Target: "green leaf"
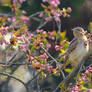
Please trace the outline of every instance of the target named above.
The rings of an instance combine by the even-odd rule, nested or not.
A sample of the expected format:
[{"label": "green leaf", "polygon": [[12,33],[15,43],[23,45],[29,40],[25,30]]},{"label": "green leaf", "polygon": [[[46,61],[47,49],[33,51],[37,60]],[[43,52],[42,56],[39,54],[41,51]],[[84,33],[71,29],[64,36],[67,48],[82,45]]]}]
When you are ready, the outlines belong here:
[{"label": "green leaf", "polygon": [[65,71],[69,73],[72,72],[72,69],[65,69]]}]

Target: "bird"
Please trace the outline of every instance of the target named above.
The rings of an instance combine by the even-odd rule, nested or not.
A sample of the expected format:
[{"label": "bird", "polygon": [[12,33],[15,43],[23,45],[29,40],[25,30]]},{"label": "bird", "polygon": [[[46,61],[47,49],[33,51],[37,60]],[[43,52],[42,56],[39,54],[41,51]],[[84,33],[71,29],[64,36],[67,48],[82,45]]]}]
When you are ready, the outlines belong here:
[{"label": "bird", "polygon": [[89,43],[86,35],[86,31],[83,31],[85,30],[81,27],[76,27],[72,29],[74,37],[72,41],[70,43],[67,50],[62,56],[65,56],[65,60],[63,66],[62,64],[61,69],[63,69],[69,64],[73,64],[74,66],[80,62],[87,54],[89,50]]},{"label": "bird", "polygon": [[89,54],[92,54],[92,32],[88,33],[86,35],[88,39],[89,43]]}]

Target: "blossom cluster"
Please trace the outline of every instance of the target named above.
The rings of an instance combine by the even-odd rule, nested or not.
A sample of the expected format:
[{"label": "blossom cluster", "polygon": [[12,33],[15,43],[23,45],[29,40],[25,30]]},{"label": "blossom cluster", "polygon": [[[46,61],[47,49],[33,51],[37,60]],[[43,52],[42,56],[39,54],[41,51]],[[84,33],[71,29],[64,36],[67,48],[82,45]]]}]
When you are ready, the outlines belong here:
[{"label": "blossom cluster", "polygon": [[[81,73],[81,77],[80,78],[77,82],[75,86],[74,84],[74,87],[71,82],[70,85],[70,86],[67,90],[67,92],[82,92],[80,91],[87,92],[91,92],[92,91],[91,86],[91,82],[92,78],[91,80],[92,76],[92,67],[90,65],[87,70],[86,69],[85,73]],[[73,88],[71,87],[73,86]]]},{"label": "blossom cluster", "polygon": [[[54,31],[52,30],[51,32],[41,29],[36,30],[36,34],[33,34],[29,29],[27,25],[28,24],[30,20],[29,17],[26,16],[27,12],[24,10],[19,9],[21,8],[22,3],[23,3],[27,0],[13,0],[13,2],[11,6],[10,6],[12,11],[14,14],[13,16],[9,17],[0,17],[0,51],[2,48],[2,52],[9,51],[7,55],[10,56],[11,56],[13,52],[20,51],[18,52],[25,53],[26,55],[26,61],[30,63],[31,63],[32,67],[36,69],[39,71],[47,72],[55,74],[57,68],[52,66],[52,62],[49,62],[49,58],[51,61],[51,58],[48,53],[49,49],[53,46],[49,43],[48,39],[54,42],[56,41],[57,33],[55,29]],[[44,9],[44,11],[40,13],[39,17],[42,18],[40,17],[46,16],[44,17],[46,21],[50,21],[48,20],[53,18],[51,17],[54,17],[56,21],[60,21],[60,18],[59,18],[61,15],[66,16],[64,15],[72,11],[71,8],[60,10],[58,6],[60,5],[60,1],[58,0],[43,0],[43,3],[47,3],[50,5],[41,4],[41,5]],[[55,46],[56,51],[63,49],[64,46],[63,46],[66,42],[66,40],[64,40],[60,46],[58,45]],[[47,15],[44,15],[45,14]]]},{"label": "blossom cluster", "polygon": [[[43,17],[44,16],[46,21],[50,21],[53,17],[55,20],[55,21],[60,22],[60,16],[69,17],[70,16],[69,13],[71,13],[72,10],[71,7],[66,8],[68,9],[63,8],[62,10],[59,8],[60,2],[59,0],[42,0],[43,2],[43,3],[40,5],[44,8],[44,12],[41,12],[39,16],[39,17]],[[44,3],[48,3],[50,5],[46,6],[45,4],[43,4]]]}]

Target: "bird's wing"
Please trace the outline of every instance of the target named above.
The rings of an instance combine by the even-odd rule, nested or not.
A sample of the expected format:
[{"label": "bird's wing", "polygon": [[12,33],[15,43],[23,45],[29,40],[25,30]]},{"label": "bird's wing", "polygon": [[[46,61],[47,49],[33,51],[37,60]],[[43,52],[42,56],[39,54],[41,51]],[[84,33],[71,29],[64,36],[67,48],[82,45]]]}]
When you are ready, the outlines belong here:
[{"label": "bird's wing", "polygon": [[70,44],[67,51],[69,54],[75,49],[78,43],[78,39],[76,38],[74,38],[70,43]]},{"label": "bird's wing", "polygon": [[78,43],[78,39],[76,38],[74,38],[70,43],[70,44],[67,51],[62,55],[65,55],[65,60],[63,66],[62,65],[61,69],[65,69],[63,68],[65,67],[71,62],[68,62],[69,54],[72,53],[73,49],[74,51]]},{"label": "bird's wing", "polygon": [[75,38],[70,42],[70,44],[67,51],[66,52],[66,56],[65,61],[67,61],[69,55],[74,49],[75,51],[76,45],[77,47],[78,40],[79,39]]}]

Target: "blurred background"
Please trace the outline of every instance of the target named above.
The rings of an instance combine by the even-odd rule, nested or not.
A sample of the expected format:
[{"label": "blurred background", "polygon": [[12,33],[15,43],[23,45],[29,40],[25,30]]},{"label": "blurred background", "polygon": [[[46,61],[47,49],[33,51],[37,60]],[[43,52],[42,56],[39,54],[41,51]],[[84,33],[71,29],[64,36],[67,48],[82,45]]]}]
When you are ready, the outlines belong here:
[{"label": "blurred background", "polygon": [[[61,32],[62,31],[66,30],[67,31],[67,35],[70,41],[73,37],[71,30],[73,28],[77,26],[81,26],[82,27],[86,29],[84,30],[88,30],[92,20],[92,0],[60,0],[61,2],[60,9],[61,7],[61,9],[65,7],[65,8],[69,7],[73,8],[72,9],[71,17],[69,18],[64,18],[62,17],[61,19],[62,25],[61,29],[62,28]],[[29,16],[34,13],[39,11],[43,10],[40,5],[42,1],[40,0],[26,0],[25,4],[24,2],[21,8],[22,9],[26,10],[27,12],[27,16]],[[11,8],[9,6],[12,2],[14,0],[0,0],[0,13],[9,13],[11,12]],[[49,30],[53,30],[51,29],[53,24],[51,24],[47,25],[49,24],[46,25]]]}]

